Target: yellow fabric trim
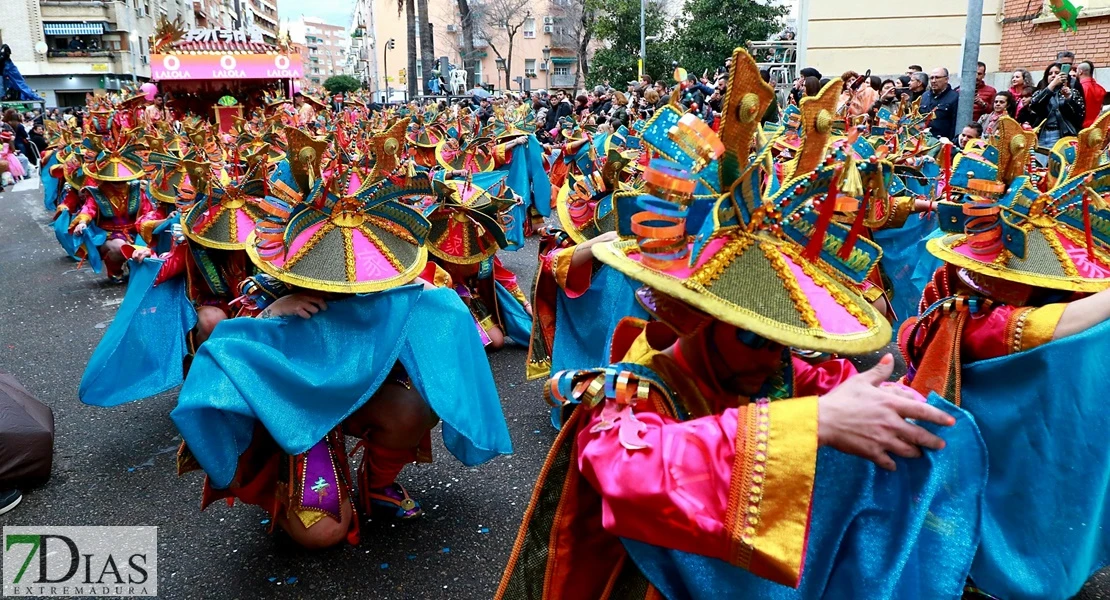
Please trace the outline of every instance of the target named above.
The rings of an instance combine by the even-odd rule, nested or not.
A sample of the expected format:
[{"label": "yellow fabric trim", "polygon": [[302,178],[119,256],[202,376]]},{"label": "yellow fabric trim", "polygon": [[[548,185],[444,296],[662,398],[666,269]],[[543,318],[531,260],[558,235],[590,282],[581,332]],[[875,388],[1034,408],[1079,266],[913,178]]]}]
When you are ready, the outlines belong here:
[{"label": "yellow fabric trim", "polygon": [[437,287],[446,288],[453,288],[453,281],[450,275],[439,265],[435,263],[435,272],[432,283]]},{"label": "yellow fabric trim", "polygon": [[[758,520],[745,528],[731,532],[734,539],[751,538],[752,554],[749,568],[754,574],[787,585],[796,586],[800,578],[814,484],[818,443],[818,398],[814,396],[773,402],[767,405],[769,418],[766,422],[758,420],[755,432],[744,432],[751,437],[744,451],[752,456],[752,474],[733,473],[733,485],[746,482],[751,486],[762,476],[763,483],[759,500],[754,507]],[[761,434],[766,434],[766,452],[760,461]],[[740,498],[748,500],[750,490],[740,490]],[[753,403],[747,410],[758,410]],[[760,465],[765,465],[761,474]]]},{"label": "yellow fabric trim", "polygon": [[310,528],[328,515],[324,512],[309,510],[297,510],[295,509],[291,511],[301,522],[306,529]]},{"label": "yellow fabric trim", "polygon": [[552,267],[557,285],[562,289],[566,289],[567,279],[568,279],[573,256],[576,246],[557,250],[553,256]]},{"label": "yellow fabric trim", "polygon": [[915,199],[906,197],[892,198],[889,216],[881,228],[902,228],[912,213],[915,206]]},{"label": "yellow fabric trim", "polygon": [[71,225],[71,229],[77,225],[84,223],[88,223],[92,221],[92,217],[85,213],[79,213],[74,219]]},{"label": "yellow fabric trim", "polygon": [[148,245],[152,245],[153,230],[158,226],[164,222],[164,220],[149,220],[142,223],[139,229],[140,236]]},{"label": "yellow fabric trim", "polygon": [[1056,303],[1034,309],[1026,316],[1023,329],[1018,333],[1020,340],[1020,350],[1025,351],[1051,342],[1058,324],[1062,317],[1064,311],[1067,307],[1067,303]]}]

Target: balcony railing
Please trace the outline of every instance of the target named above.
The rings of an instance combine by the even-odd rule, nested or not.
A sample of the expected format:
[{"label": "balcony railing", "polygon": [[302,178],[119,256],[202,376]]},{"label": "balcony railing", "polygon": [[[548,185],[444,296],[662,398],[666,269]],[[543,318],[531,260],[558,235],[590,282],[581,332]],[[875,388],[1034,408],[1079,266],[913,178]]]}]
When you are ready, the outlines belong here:
[{"label": "balcony railing", "polygon": [[113,58],[113,51],[107,50],[60,50],[52,49],[47,52],[49,58],[79,58],[102,57]]}]

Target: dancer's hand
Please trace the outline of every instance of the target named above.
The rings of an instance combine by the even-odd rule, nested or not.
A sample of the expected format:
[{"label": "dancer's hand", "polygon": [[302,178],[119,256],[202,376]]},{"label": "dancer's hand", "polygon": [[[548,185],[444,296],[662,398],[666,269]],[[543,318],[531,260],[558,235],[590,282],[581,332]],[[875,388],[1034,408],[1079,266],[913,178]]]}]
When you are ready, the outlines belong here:
[{"label": "dancer's hand", "polygon": [[72,232],[74,236],[81,236],[87,228],[87,223],[80,223],[75,225]]},{"label": "dancer's hand", "polygon": [[132,254],[130,258],[137,263],[141,264],[145,259],[150,257],[153,253],[149,247],[135,247]]},{"label": "dancer's hand", "polygon": [[843,452],[865,458],[888,470],[895,471],[895,464],[888,453],[908,458],[921,457],[921,447],[937,450],[944,448],[944,441],[921,427],[905,420],[914,419],[949,427],[955,423],[954,417],[921,401],[911,392],[893,385],[884,385],[893,371],[893,357],[887,353],[873,369],[855,375],[818,400],[818,434],[819,444],[833,447]]},{"label": "dancer's hand", "polygon": [[307,320],[319,312],[327,310],[327,303],[323,298],[305,293],[296,293],[279,299],[264,310],[259,316],[264,318],[296,315]]},{"label": "dancer's hand", "polygon": [[593,259],[591,247],[597,244],[609,242],[620,239],[615,231],[609,231],[584,242],[576,246],[571,258],[571,265],[575,267],[580,266],[589,262]]}]

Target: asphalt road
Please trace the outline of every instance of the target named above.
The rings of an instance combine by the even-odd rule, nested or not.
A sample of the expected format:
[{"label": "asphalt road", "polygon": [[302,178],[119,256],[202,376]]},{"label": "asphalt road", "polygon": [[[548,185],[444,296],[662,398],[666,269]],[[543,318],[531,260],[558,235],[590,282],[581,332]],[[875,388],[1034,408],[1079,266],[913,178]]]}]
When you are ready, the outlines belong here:
[{"label": "asphalt road", "polygon": [[[54,239],[38,189],[0,194],[0,371],[10,372],[54,412],[56,427],[54,476],[46,486],[28,491],[20,507],[0,518],[0,525],[158,525],[160,598],[274,598],[489,599],[494,594],[534,482],[554,436],[538,382],[524,382],[525,350],[511,347],[490,356],[515,452],[474,469],[462,466],[444,449],[438,434],[433,435],[435,463],[407,466],[400,480],[425,507],[425,518],[408,523],[374,522],[364,526],[359,547],[345,545],[315,554],[303,551],[282,536],[267,534],[266,514],[251,505],[217,503],[203,512],[199,509],[202,475],[194,473],[179,477],[175,473],[175,451],[181,439],[168,416],[175,404],[175,392],[109,410],[84,405],[77,400],[78,384],[86,362],[118,308],[125,290],[67,259]],[[525,284],[531,281],[535,266],[535,241],[525,250],[502,257]]]},{"label": "asphalt road", "polygon": [[[538,382],[524,382],[525,350],[511,347],[489,356],[516,453],[470,469],[455,461],[434,434],[434,464],[407,466],[400,480],[425,507],[426,517],[411,523],[375,522],[364,524],[361,544],[312,553],[304,551],[279,534],[267,534],[266,515],[254,506],[217,504],[202,512],[199,507],[202,476],[196,472],[179,478],[175,473],[175,452],[181,440],[168,416],[176,401],[174,392],[110,410],[87,406],[77,400],[77,387],[86,362],[121,303],[124,290],[67,259],[54,238],[38,190],[0,194],[0,371],[11,373],[55,413],[56,437],[53,477],[45,487],[26,491],[22,506],[0,518],[0,525],[151,525],[159,527],[159,597],[174,599],[335,598],[487,600],[493,596],[538,472],[554,436]],[[535,273],[535,239],[524,250],[501,257],[526,285]],[[1107,574],[1099,573],[1079,598],[1110,598]],[[882,355],[882,351],[856,361],[865,369]]]}]

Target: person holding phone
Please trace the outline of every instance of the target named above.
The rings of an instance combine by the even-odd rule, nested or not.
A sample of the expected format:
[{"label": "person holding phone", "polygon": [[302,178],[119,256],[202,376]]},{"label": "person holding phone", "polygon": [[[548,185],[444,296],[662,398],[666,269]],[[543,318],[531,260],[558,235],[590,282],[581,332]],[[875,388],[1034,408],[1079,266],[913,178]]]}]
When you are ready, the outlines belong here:
[{"label": "person holding phone", "polygon": [[1085,114],[1085,105],[1082,93],[1070,86],[1070,78],[1060,63],[1052,63],[1046,69],[1043,77],[1030,101],[1029,108],[1029,123],[1034,126],[1040,125],[1040,132],[1038,142],[1041,147],[1052,148],[1060,138],[1076,135],[1082,125]]}]

